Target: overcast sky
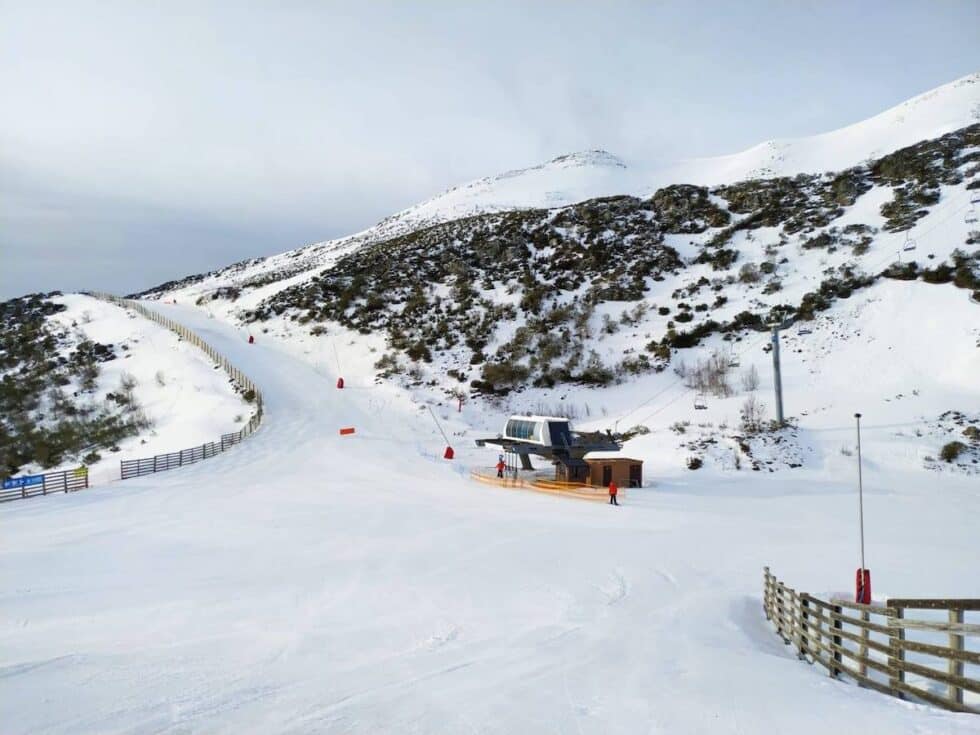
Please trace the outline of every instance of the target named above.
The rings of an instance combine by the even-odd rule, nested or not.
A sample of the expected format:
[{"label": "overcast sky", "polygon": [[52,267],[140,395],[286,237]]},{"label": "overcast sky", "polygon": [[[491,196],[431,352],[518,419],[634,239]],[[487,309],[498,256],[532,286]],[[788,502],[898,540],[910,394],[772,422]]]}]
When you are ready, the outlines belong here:
[{"label": "overcast sky", "polygon": [[738,151],[768,138],[817,134],[870,116],[921,92],[980,69],[980,1],[966,2],[592,2],[206,3],[0,2],[0,298],[38,290],[103,289],[122,293],[250,257],[348,234],[458,183],[586,148],[606,148],[627,160],[652,162]]}]

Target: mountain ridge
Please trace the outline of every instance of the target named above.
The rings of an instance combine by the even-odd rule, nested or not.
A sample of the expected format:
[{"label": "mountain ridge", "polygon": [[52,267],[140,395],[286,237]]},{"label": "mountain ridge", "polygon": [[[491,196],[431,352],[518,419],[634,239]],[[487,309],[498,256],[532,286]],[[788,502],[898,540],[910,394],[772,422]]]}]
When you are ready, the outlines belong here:
[{"label": "mountain ridge", "polygon": [[[658,188],[674,184],[720,185],[750,178],[767,178],[805,172],[799,169],[810,161],[789,154],[811,142],[821,147],[820,157],[831,160],[826,147],[842,137],[858,139],[860,145],[850,142],[846,153],[836,157],[856,166],[873,152],[861,140],[891,128],[892,137],[875,143],[882,156],[921,140],[931,139],[980,120],[980,71],[920,94],[866,120],[836,130],[805,138],[769,140],[735,154],[708,158],[696,158],[659,167],[660,187],[651,181],[640,183],[644,173],[613,154],[600,149],[557,156],[544,163],[461,184],[385,218],[366,230],[333,240],[319,242],[265,258],[250,259],[211,272],[164,283],[133,295],[158,297],[176,289],[226,275],[240,283],[267,281],[265,273],[281,270],[284,282],[308,270],[313,275],[342,255],[365,244],[380,241],[442,222],[493,212],[517,209],[555,208],[602,196],[624,195],[649,196]],[[835,167],[812,165],[807,173],[819,173]],[[566,177],[557,181],[547,177],[556,170],[563,171]],[[551,165],[575,160],[576,165],[556,167]],[[496,192],[502,183],[506,190]]]}]

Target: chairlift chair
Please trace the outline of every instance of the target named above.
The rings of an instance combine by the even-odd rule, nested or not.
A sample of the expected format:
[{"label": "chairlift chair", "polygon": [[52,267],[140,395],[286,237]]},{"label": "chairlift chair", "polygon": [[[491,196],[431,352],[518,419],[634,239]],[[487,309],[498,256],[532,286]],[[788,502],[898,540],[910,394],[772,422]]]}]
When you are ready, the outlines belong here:
[{"label": "chairlift chair", "polygon": [[902,248],[903,251],[911,251],[916,249],[916,244],[915,240],[910,237],[908,231],[906,231],[906,238]]},{"label": "chairlift chair", "polygon": [[694,410],[707,410],[707,402],[705,394],[697,394],[694,400]]},{"label": "chairlift chair", "polygon": [[735,368],[740,366],[739,355],[735,350],[733,343],[728,363],[729,368]]},{"label": "chairlift chair", "polygon": [[799,336],[803,336],[812,334],[812,330],[809,328],[804,328],[806,327],[799,329],[798,334]]}]

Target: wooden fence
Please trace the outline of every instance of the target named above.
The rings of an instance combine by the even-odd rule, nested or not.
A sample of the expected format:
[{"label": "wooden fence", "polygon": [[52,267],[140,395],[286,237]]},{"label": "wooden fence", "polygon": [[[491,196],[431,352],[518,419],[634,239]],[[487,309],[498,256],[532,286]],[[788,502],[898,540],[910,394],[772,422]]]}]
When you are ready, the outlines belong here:
[{"label": "wooden fence", "polygon": [[88,488],[88,467],[80,467],[75,469],[16,478],[9,478],[8,483],[18,483],[16,487],[5,488],[0,491],[0,502],[8,501],[59,492],[69,492]]},{"label": "wooden fence", "polygon": [[847,677],[862,685],[896,697],[922,701],[949,710],[980,714],[980,653],[975,646],[968,648],[966,642],[969,637],[972,643],[980,638],[980,624],[975,620],[968,622],[966,616],[980,617],[980,599],[888,599],[882,604],[860,604],[837,598],[825,601],[807,593],[800,593],[781,582],[765,567],[763,605],[766,617],[786,644],[795,646],[799,659],[822,665],[833,678]]},{"label": "wooden fence", "polygon": [[222,435],[219,441],[207,443],[176,452],[131,460],[122,460],[120,464],[120,476],[123,480],[176,468],[212,457],[239,443],[257,430],[263,417],[263,401],[261,393],[255,384],[241,371],[209,344],[192,331],[175,321],[159,314],[136,301],[100,292],[89,292],[92,297],[126,308],[132,309],[144,317],[170,329],[182,339],[199,348],[227,373],[242,395],[256,406],[256,410],[246,425],[237,432]]},{"label": "wooden fence", "polygon": [[121,479],[129,479],[185,466],[214,456],[221,453],[242,441],[245,437],[245,427],[241,431],[222,435],[220,441],[207,443],[175,452],[148,457],[121,461]]}]

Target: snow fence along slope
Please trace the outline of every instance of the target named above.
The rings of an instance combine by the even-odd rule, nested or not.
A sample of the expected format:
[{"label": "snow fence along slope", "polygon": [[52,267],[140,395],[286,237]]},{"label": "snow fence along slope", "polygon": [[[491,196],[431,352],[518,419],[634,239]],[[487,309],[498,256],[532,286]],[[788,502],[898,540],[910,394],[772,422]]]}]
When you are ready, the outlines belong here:
[{"label": "snow fence along slope", "polygon": [[91,292],[92,297],[136,311],[144,317],[160,324],[200,349],[228,374],[235,385],[247,400],[254,402],[256,410],[247,424],[238,431],[222,435],[220,440],[176,452],[131,460],[120,460],[120,479],[127,479],[179,467],[212,457],[239,443],[258,429],[263,417],[263,400],[261,392],[252,380],[207,342],[185,326],[154,311],[135,301],[100,292]]}]

